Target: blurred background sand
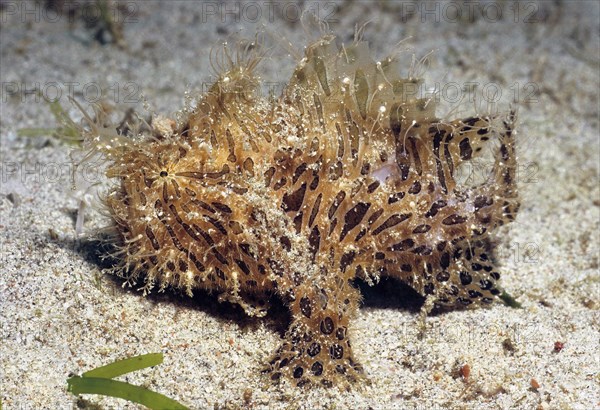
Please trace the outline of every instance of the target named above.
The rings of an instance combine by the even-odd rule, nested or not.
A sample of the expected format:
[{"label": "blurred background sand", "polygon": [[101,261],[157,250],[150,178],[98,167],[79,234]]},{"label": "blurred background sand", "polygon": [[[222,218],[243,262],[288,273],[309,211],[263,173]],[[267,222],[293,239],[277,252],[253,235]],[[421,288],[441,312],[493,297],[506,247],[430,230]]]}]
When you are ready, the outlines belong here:
[{"label": "blurred background sand", "polygon": [[[97,404],[104,408],[139,408],[124,401],[88,395],[83,402],[66,392],[66,378],[120,358],[151,352],[165,352],[164,364],[126,376],[129,382],[144,385],[196,409],[212,408],[509,409],[600,409],[598,230],[600,218],[599,165],[599,3],[592,1],[492,1],[470,2],[407,1],[298,1],[182,2],[122,1],[110,7],[118,26],[105,25],[96,2],[21,2],[1,0],[0,5],[1,144],[0,225],[0,395],[5,409],[61,408]],[[271,48],[259,71],[267,93],[279,94],[297,61],[280,43],[290,43],[298,52],[319,34],[301,25],[299,10],[313,10],[344,42],[352,41],[355,26],[370,21],[364,33],[376,57],[382,58],[401,41],[408,70],[413,52],[418,59],[432,51],[424,75],[428,88],[440,90],[440,117],[455,108],[459,114],[506,110],[512,101],[519,107],[519,185],[523,203],[516,222],[497,233],[504,287],[523,304],[522,310],[496,305],[489,309],[443,313],[428,317],[426,335],[419,340],[416,325],[420,300],[403,287],[387,281],[365,291],[365,302],[351,330],[356,353],[372,382],[359,391],[315,390],[307,392],[263,385],[258,369],[276,346],[288,320],[281,305],[265,320],[248,319],[238,308],[218,304],[214,296],[199,293],[192,299],[170,292],[145,298],[137,291],[121,287],[118,279],[102,274],[93,241],[74,234],[78,203],[71,188],[70,145],[50,136],[26,137],[16,135],[19,129],[56,127],[56,121],[40,95],[57,99],[77,119],[79,115],[66,98],[71,94],[85,105],[97,100],[102,89],[120,110],[145,108],[167,115],[184,107],[185,91],[200,92],[214,80],[210,50],[225,41],[232,44],[263,31]],[[91,235],[107,221],[93,209],[88,211],[84,232]],[[474,104],[468,100],[472,92],[479,96]]]}]

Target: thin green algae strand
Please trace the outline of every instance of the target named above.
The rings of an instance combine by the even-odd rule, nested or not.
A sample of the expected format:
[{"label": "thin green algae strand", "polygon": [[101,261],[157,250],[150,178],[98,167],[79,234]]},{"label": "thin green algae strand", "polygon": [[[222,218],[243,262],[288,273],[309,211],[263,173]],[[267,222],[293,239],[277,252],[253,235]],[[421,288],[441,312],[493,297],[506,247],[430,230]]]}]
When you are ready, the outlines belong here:
[{"label": "thin green algae strand", "polygon": [[139,386],[133,385],[128,383],[105,378],[85,377],[74,376],[68,379],[69,389],[74,395],[85,394],[97,394],[125,399],[132,402],[141,404],[153,410],[165,409],[186,409],[188,408],[174,400],[163,395]]},{"label": "thin green algae strand", "polygon": [[110,364],[88,371],[79,376],[70,377],[67,381],[68,385],[68,390],[75,395],[86,394],[96,394],[124,399],[134,403],[142,404],[152,410],[172,409],[179,410],[189,409],[176,401],[163,395],[140,386],[133,385],[122,381],[112,380],[112,378],[138,370],[157,365],[163,362],[163,353],[151,353],[120,360]]},{"label": "thin green algae strand", "polygon": [[106,378],[110,379],[138,370],[158,365],[163,362],[163,353],[150,353],[116,361],[112,363],[89,371],[82,374],[82,377],[87,378]]}]

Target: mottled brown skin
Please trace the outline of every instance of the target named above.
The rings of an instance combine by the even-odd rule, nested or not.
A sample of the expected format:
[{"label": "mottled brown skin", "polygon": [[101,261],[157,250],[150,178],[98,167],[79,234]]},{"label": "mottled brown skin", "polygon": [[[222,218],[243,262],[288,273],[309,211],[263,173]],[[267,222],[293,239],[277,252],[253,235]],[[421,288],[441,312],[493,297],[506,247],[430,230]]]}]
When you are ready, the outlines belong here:
[{"label": "mottled brown skin", "polygon": [[[92,146],[109,160],[108,176],[118,178],[119,184],[105,199],[115,223],[116,236],[125,275],[132,284],[144,277],[146,291],[155,285],[181,287],[189,293],[198,288],[219,293],[219,299],[241,304],[249,315],[265,315],[269,296],[278,295],[289,307],[293,319],[284,340],[266,369],[272,381],[285,377],[300,386],[311,382],[324,385],[350,386],[364,374],[352,353],[348,330],[361,298],[353,282],[357,278],[371,283],[386,275],[402,280],[438,306],[476,306],[493,302],[499,292],[496,283],[500,275],[492,262],[489,234],[499,226],[514,219],[518,206],[515,187],[514,112],[503,119],[476,117],[444,123],[435,118],[434,102],[415,98],[409,92],[418,80],[399,78],[397,62],[391,58],[378,63],[371,60],[366,43],[358,41],[340,51],[330,35],[309,46],[281,99],[272,102],[255,97],[254,56],[230,66],[179,129],[171,134],[155,126],[155,136],[134,140],[112,135],[112,139],[87,137]],[[459,187],[453,178],[459,164],[476,157],[487,140],[496,140],[499,147],[489,179],[477,187]]]}]

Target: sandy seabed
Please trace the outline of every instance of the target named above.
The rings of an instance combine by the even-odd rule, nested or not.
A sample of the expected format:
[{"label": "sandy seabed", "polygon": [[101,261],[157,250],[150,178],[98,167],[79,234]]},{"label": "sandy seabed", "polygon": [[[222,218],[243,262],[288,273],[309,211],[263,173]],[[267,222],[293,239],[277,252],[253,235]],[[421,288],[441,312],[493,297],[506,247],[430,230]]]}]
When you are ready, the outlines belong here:
[{"label": "sandy seabed", "polygon": [[[599,318],[599,126],[600,3],[579,1],[533,2],[484,1],[477,3],[360,1],[307,3],[246,1],[227,3],[124,1],[123,48],[101,34],[93,38],[98,27],[86,28],[80,17],[48,11],[41,2],[0,1],[1,148],[0,223],[0,395],[4,409],[72,409],[78,399],[66,391],[66,378],[121,358],[151,352],[164,352],[164,364],[126,376],[126,380],[172,397],[191,408],[514,409],[600,409]],[[66,97],[72,92],[82,102],[93,102],[100,85],[120,107],[134,106],[142,111],[144,98],[152,110],[167,114],[183,107],[185,90],[202,90],[215,79],[209,56],[212,47],[265,32],[270,39],[285,38],[298,50],[317,35],[306,32],[296,12],[302,7],[314,10],[343,41],[352,41],[355,25],[370,21],[364,34],[377,56],[382,57],[401,41],[419,57],[433,50],[424,79],[441,92],[440,115],[459,105],[462,113],[472,113],[474,104],[457,104],[461,93],[474,89],[482,94],[477,109],[506,109],[512,100],[519,107],[519,187],[523,202],[516,222],[497,233],[504,286],[523,305],[520,310],[497,304],[487,309],[443,313],[428,317],[424,337],[417,335],[418,305],[405,289],[386,282],[366,291],[365,302],[350,330],[356,352],[372,383],[347,393],[332,389],[297,390],[286,385],[266,387],[258,371],[279,342],[286,315],[276,313],[263,320],[247,319],[238,308],[218,304],[215,297],[201,293],[190,299],[171,292],[144,298],[136,289],[121,288],[119,280],[101,273],[93,242],[74,233],[78,204],[71,185],[70,145],[52,137],[18,137],[19,129],[56,127],[51,111],[34,90],[59,101],[77,118]],[[280,92],[296,61],[281,47],[264,60],[259,71],[269,91]],[[87,395],[85,403],[103,408],[139,408],[125,401]],[[83,232],[93,234],[107,219],[90,209]],[[470,370],[468,379],[460,375],[466,364]]]}]

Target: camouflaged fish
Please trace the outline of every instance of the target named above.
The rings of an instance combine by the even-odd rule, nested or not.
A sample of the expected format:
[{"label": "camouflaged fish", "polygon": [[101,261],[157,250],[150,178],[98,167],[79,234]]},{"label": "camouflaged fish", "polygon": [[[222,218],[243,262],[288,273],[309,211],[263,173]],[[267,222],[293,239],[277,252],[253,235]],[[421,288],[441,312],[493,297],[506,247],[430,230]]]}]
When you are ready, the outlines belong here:
[{"label": "camouflaged fish", "polygon": [[[261,57],[252,52],[229,59],[217,81],[179,123],[158,118],[146,132],[124,131],[86,115],[85,146],[91,155],[100,154],[107,163],[107,174],[116,184],[103,200],[113,222],[114,256],[122,263],[114,270],[132,284],[143,284],[143,289],[177,287],[191,295],[196,288],[218,293],[220,300],[240,304],[249,315],[265,315],[270,297],[280,297],[290,309],[292,320],[284,339],[265,369],[270,380],[288,379],[296,385],[351,386],[365,376],[353,354],[348,331],[361,299],[354,279],[373,283],[386,276],[405,282],[437,306],[478,306],[492,303],[500,292],[496,284],[500,275],[494,263],[490,233],[514,219],[519,206],[515,180],[516,164],[514,131],[515,115],[464,118],[449,122],[436,119],[435,100],[414,97],[414,89],[421,79],[400,77],[400,63],[394,56],[375,63],[366,42],[358,40],[347,46],[337,47],[334,35],[327,35],[307,47],[281,97],[271,100],[260,97],[256,67]],[[488,178],[477,186],[463,186],[454,178],[460,164],[474,159],[488,142],[495,141],[495,161]]]}]

